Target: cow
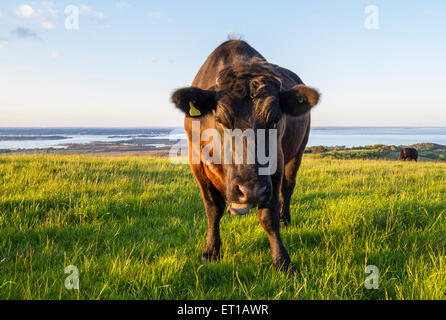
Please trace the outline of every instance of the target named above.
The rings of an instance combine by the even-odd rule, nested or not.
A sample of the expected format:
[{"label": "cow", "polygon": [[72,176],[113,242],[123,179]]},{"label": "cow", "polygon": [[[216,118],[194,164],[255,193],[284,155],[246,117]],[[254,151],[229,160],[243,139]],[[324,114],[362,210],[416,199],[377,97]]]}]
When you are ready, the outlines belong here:
[{"label": "cow", "polygon": [[416,149],[412,148],[403,148],[400,153],[400,155],[399,160],[406,161],[406,160],[410,161],[414,160],[416,163],[418,159],[418,152]]},{"label": "cow", "polygon": [[[176,90],[172,95],[171,100],[178,109],[185,113],[184,126],[189,142],[189,163],[200,189],[207,218],[208,226],[204,249],[201,256],[202,263],[220,260],[221,244],[219,223],[225,211],[226,203],[228,212],[235,216],[247,214],[251,208],[257,207],[257,217],[269,239],[273,263],[276,269],[287,272],[294,272],[295,268],[281,239],[280,226],[290,224],[290,201],[296,182],[296,177],[310,132],[310,109],[319,103],[320,95],[317,90],[309,87],[292,71],[270,63],[258,52],[246,42],[241,40],[228,40],[215,49],[201,67],[193,81],[192,86]],[[228,131],[238,129],[242,131],[262,129],[266,132],[276,132],[276,137],[264,140],[264,150],[268,150],[272,143],[276,146],[275,171],[268,174],[258,174],[263,166],[256,157],[254,163],[217,163],[206,158],[204,151],[206,144],[202,141],[194,143],[194,126],[200,136],[207,129],[211,129],[223,136]],[[216,140],[214,148],[219,149],[217,144],[224,142]],[[247,152],[247,147],[244,143],[242,151]]]}]

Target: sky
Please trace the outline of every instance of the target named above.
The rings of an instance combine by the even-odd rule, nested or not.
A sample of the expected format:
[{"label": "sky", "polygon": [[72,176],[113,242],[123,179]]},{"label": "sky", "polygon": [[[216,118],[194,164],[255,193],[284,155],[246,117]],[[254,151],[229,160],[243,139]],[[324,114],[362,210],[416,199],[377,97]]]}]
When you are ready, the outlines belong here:
[{"label": "sky", "polygon": [[[251,0],[199,1],[142,1],[86,0],[28,1],[0,0],[0,127],[38,126],[43,127],[116,127],[183,126],[183,116],[170,102],[170,94],[179,87],[189,86],[207,56],[229,36],[244,39],[269,61],[296,72],[307,85],[317,88],[322,94],[322,102],[313,110],[312,121],[313,126],[446,126],[446,2],[442,0],[410,1],[391,0],[369,1],[356,0],[274,1]],[[76,10],[79,14],[77,21],[73,14]]]}]

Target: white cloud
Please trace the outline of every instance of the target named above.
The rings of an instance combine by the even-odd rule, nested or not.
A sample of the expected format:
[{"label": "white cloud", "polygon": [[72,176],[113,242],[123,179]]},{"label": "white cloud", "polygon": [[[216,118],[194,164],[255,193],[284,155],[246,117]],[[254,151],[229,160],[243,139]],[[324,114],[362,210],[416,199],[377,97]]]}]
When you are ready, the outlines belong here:
[{"label": "white cloud", "polygon": [[165,19],[165,16],[159,11],[152,11],[148,13],[148,16],[151,20],[160,21]]},{"label": "white cloud", "polygon": [[46,30],[54,30],[56,28],[55,24],[51,21],[47,20],[42,20],[40,23],[42,27]]},{"label": "white cloud", "polygon": [[36,13],[36,12],[31,6],[26,4],[22,4],[17,8],[16,13],[19,16],[26,19],[31,19]]},{"label": "white cloud", "polygon": [[0,43],[0,52],[2,52],[4,48],[4,45]]},{"label": "white cloud", "polygon": [[54,3],[47,1],[42,2],[42,9],[34,9],[31,5],[25,4],[21,4],[15,11],[18,16],[25,19],[31,19],[38,23],[43,29],[48,30],[52,30],[56,28],[55,23],[51,20],[58,16],[59,10],[54,9]]},{"label": "white cloud", "polygon": [[43,3],[42,1],[42,5],[46,12],[50,15],[55,18],[57,17],[60,11],[61,10],[54,9],[54,4],[52,2],[48,1],[44,1]]},{"label": "white cloud", "polygon": [[57,60],[59,57],[59,53],[56,51],[52,51],[51,53],[51,57],[53,60]]},{"label": "white cloud", "polygon": [[105,17],[104,13],[100,11],[96,11],[86,5],[80,5],[79,10],[80,8],[80,13],[83,14],[89,15],[95,18],[100,20],[104,20],[105,18]]}]

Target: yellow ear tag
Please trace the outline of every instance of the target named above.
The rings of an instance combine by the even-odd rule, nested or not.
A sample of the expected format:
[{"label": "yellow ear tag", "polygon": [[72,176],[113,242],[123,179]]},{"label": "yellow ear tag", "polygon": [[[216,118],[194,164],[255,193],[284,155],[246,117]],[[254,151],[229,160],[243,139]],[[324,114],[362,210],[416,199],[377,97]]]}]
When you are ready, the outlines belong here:
[{"label": "yellow ear tag", "polygon": [[201,114],[201,112],[197,109],[195,107],[191,101],[189,103],[190,109],[189,113],[192,117],[196,116],[200,116]]}]

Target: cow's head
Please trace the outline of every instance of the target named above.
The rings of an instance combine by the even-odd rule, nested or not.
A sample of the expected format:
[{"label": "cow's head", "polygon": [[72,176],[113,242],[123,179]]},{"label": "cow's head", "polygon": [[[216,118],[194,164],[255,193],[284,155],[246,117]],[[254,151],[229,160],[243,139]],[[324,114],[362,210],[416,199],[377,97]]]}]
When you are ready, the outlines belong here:
[{"label": "cow's head", "polygon": [[[274,173],[262,174],[261,169],[269,165],[259,160],[259,143],[263,144],[260,150],[266,150],[266,155],[270,156],[269,151],[272,145],[279,147],[278,140],[284,129],[283,118],[284,114],[296,117],[302,116],[318,103],[319,93],[315,90],[304,85],[297,85],[289,90],[283,90],[281,81],[272,70],[262,64],[252,64],[226,68],[221,71],[214,87],[207,91],[196,87],[190,87],[177,90],[172,97],[173,103],[188,116],[201,120],[208,116],[206,124],[219,133],[222,138],[219,141],[220,147],[214,147],[214,151],[219,150],[222,167],[226,181],[226,197],[232,214],[246,214],[254,205],[262,205],[270,200],[272,192],[272,177]],[[241,164],[237,159],[236,141],[232,144],[232,148],[227,148],[226,143],[233,138],[225,140],[229,131],[239,129],[247,137],[242,145],[243,154]],[[252,139],[254,135],[255,150],[249,150],[248,138]],[[231,164],[225,159],[232,159]],[[264,134],[259,139],[259,133]],[[229,149],[232,155],[227,155]],[[248,154],[252,156],[249,161]],[[214,164],[206,164],[212,167]]]}]

